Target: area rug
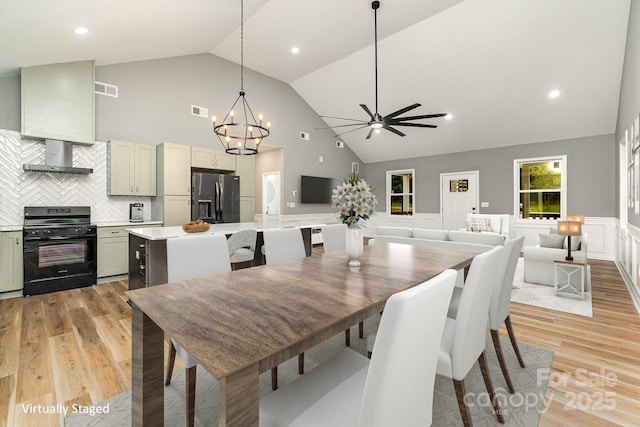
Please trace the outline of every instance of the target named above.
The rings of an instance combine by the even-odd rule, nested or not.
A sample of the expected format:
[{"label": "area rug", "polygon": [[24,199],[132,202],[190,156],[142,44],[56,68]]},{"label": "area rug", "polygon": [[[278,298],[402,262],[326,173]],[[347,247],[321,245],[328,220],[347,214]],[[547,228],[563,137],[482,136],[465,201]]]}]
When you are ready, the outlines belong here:
[{"label": "area rug", "polygon": [[593,317],[591,292],[585,292],[585,296],[584,300],[559,296],[556,297],[554,287],[524,282],[524,262],[522,257],[519,257],[514,277],[511,301],[553,310],[589,317]]},{"label": "area rug", "polygon": [[[518,344],[527,368],[520,368],[509,341],[503,339],[503,348],[516,393],[512,395],[508,393],[489,334],[487,336],[487,356],[490,372],[507,426],[537,426],[541,412],[545,409],[545,394],[548,375],[553,355],[551,351],[523,343]],[[65,417],[65,427],[120,427],[131,424],[131,395],[128,391],[97,404],[96,407],[108,408],[108,413],[91,415],[78,413]],[[218,392],[217,381],[203,369],[199,367],[197,377],[196,407],[195,424],[200,427],[217,426],[218,402]],[[500,426],[492,410],[477,362],[465,380],[467,395],[466,400],[470,403],[473,423],[478,426]],[[458,426],[462,425],[452,382],[449,378],[437,377],[434,398],[433,426]],[[174,372],[172,384],[165,388],[165,426],[185,426],[185,415],[184,370]],[[330,340],[311,349],[305,353],[305,370],[309,370],[336,354],[344,345],[344,335],[340,334]],[[297,357],[279,365],[279,382],[282,387],[297,377]],[[271,392],[270,372],[266,372],[260,376],[260,396]],[[352,349],[366,354],[366,339],[358,339],[355,328],[352,332]],[[377,316],[365,322],[365,332],[370,333],[377,329]]]}]

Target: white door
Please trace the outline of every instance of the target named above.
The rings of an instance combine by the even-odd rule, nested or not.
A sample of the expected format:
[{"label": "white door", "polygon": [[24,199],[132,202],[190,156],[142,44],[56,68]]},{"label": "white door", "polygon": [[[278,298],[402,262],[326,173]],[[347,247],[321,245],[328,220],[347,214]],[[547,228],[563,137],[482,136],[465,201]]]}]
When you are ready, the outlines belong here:
[{"label": "white door", "polygon": [[440,175],[442,227],[443,230],[454,230],[462,228],[466,228],[465,220],[468,213],[479,213],[478,208],[479,193],[478,189],[479,175],[479,171],[470,171],[466,172],[444,173]]},{"label": "white door", "polygon": [[280,215],[280,171],[263,173],[262,180],[262,211],[263,215]]}]

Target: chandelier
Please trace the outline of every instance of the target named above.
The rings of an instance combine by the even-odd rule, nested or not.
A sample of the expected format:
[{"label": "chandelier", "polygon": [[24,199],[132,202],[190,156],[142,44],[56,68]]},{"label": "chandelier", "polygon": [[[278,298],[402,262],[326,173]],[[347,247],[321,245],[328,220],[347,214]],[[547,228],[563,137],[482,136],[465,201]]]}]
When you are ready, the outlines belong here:
[{"label": "chandelier", "polygon": [[[258,153],[258,148],[263,139],[269,136],[270,132],[271,123],[267,122],[263,125],[263,116],[259,113],[257,121],[245,97],[244,84],[244,64],[243,59],[244,35],[243,0],[241,0],[241,50],[240,54],[241,64],[241,82],[239,94],[229,111],[220,124],[216,124],[216,116],[212,117],[214,131],[224,148],[226,153],[237,155],[254,155]],[[236,105],[239,111],[238,117],[235,111]]]}]

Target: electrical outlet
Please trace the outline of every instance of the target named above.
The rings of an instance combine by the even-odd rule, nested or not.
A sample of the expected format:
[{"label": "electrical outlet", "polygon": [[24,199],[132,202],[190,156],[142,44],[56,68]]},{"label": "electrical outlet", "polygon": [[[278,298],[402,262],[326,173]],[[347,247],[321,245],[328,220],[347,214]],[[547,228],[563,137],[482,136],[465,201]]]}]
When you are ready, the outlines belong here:
[{"label": "electrical outlet", "polygon": [[295,208],[295,202],[290,202],[289,204],[291,208]]},{"label": "electrical outlet", "polygon": [[344,148],[344,144],[343,141],[336,140],[336,147],[338,148],[342,148],[340,149]]},{"label": "electrical outlet", "polygon": [[300,134],[300,139],[304,140],[309,141],[310,139],[309,133],[301,131]]}]

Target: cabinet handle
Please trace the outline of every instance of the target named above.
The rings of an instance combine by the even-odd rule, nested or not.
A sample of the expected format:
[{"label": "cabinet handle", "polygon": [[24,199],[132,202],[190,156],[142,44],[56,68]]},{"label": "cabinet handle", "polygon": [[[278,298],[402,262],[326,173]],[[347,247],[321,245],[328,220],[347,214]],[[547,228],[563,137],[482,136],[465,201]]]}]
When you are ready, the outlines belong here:
[{"label": "cabinet handle", "polygon": [[17,245],[21,244],[20,243],[20,239],[21,238],[17,237],[15,238],[16,244]]},{"label": "cabinet handle", "polygon": [[136,192],[139,192],[139,188],[136,184]]},{"label": "cabinet handle", "polygon": [[118,234],[121,232],[119,231],[111,231],[112,234]]},{"label": "cabinet handle", "polygon": [[133,194],[134,190],[134,187],[135,186],[131,185],[131,190],[130,190]]}]

